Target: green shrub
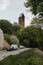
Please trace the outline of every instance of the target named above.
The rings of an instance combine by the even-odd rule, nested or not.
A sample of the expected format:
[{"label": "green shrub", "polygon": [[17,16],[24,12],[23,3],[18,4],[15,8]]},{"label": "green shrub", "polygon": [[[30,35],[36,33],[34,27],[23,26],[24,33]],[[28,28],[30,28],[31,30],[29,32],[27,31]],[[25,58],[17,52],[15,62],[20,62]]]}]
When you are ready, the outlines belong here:
[{"label": "green shrub", "polygon": [[6,34],[4,34],[4,38],[10,45],[10,35]]},{"label": "green shrub", "polygon": [[12,35],[4,34],[4,38],[10,45],[13,44],[19,44],[19,40],[16,36]]},{"label": "green shrub", "polygon": [[22,46],[23,45],[27,47],[29,47],[29,40],[25,39],[24,38]]},{"label": "green shrub", "polygon": [[11,34],[10,39],[11,44],[18,44],[19,46],[19,38],[18,40],[17,36],[12,35]]},{"label": "green shrub", "polygon": [[[27,48],[27,46],[30,47],[34,48],[35,46],[35,48],[39,47],[39,46],[41,39],[39,28],[37,28],[33,26],[28,26],[30,27],[27,27],[21,31],[19,31],[18,35],[17,35],[20,41],[20,44],[25,45]],[[43,38],[42,37],[42,39],[43,39]]]}]

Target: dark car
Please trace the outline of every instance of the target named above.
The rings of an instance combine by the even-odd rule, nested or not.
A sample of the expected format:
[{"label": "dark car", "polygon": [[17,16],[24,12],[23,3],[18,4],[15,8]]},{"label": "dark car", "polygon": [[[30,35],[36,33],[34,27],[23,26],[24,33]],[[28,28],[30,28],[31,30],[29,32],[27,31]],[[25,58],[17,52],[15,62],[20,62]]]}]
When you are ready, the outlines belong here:
[{"label": "dark car", "polygon": [[13,51],[14,50],[13,46],[11,49],[11,46],[9,46],[5,49],[8,51]]}]

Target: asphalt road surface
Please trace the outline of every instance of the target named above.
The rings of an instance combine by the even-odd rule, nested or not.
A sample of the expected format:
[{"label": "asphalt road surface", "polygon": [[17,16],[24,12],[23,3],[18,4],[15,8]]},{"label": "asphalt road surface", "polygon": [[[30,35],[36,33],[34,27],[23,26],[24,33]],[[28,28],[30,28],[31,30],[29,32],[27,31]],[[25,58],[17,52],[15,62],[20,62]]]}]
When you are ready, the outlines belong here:
[{"label": "asphalt road surface", "polygon": [[4,58],[9,56],[12,55],[16,55],[20,53],[30,49],[31,48],[23,48],[25,49],[20,49],[12,51],[5,51],[7,50],[0,51],[0,61],[4,59]]}]

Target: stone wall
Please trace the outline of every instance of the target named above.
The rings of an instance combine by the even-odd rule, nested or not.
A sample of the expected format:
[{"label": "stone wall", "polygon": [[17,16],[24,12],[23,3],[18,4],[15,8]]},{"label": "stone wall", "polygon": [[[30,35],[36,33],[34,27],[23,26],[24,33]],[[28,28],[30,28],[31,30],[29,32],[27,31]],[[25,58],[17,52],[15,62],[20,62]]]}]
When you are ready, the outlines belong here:
[{"label": "stone wall", "polygon": [[10,45],[5,41],[7,40],[4,40],[4,37],[3,32],[0,28],[0,50],[4,49]]}]

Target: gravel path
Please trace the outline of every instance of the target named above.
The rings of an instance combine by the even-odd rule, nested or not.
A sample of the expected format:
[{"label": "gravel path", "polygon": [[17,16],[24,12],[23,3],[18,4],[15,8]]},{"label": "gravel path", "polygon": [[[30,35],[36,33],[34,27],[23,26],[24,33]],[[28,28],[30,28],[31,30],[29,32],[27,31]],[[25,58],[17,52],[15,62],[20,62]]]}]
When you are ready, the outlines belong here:
[{"label": "gravel path", "polygon": [[30,49],[31,48],[23,48],[25,49],[20,49],[13,51],[5,51],[7,50],[0,51],[0,61],[4,59],[4,58],[9,56],[10,55],[16,55],[20,53]]}]

